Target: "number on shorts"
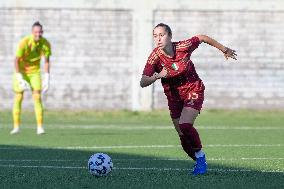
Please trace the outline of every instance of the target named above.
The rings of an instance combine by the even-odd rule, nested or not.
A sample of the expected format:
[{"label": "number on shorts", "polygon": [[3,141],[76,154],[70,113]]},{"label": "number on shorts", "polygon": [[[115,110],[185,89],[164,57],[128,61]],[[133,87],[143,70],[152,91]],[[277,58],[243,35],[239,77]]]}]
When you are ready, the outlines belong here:
[{"label": "number on shorts", "polygon": [[196,93],[189,93],[188,96],[188,100],[189,100],[187,104],[192,105],[194,105],[194,100],[198,99],[198,94]]}]

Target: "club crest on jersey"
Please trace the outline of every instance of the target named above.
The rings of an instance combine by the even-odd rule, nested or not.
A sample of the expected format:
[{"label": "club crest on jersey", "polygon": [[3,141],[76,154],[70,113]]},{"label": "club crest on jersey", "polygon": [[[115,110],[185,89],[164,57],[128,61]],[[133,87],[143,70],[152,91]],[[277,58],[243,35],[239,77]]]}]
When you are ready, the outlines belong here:
[{"label": "club crest on jersey", "polygon": [[175,64],[177,63],[173,63],[172,66],[172,68],[176,71],[180,68]]}]

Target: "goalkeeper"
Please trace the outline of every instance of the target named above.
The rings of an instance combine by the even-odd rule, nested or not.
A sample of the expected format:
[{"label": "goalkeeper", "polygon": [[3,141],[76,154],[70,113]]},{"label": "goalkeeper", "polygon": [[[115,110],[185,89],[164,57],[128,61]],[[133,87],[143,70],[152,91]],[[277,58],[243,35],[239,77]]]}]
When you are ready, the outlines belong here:
[{"label": "goalkeeper", "polygon": [[[50,65],[49,58],[51,54],[51,49],[50,44],[43,36],[43,27],[39,22],[35,22],[32,26],[32,34],[25,37],[19,42],[16,52],[15,65],[15,71],[13,77],[13,89],[15,93],[14,103],[13,108],[13,123],[14,121],[13,129],[9,134],[15,134],[20,132],[20,126],[21,106],[23,98],[24,91],[31,89],[33,98],[34,104],[35,115],[37,123],[37,134],[44,134],[45,132],[43,126],[43,108],[41,98],[41,92],[46,93],[49,87],[49,73]],[[43,56],[45,61],[44,66],[44,79],[42,84],[41,78],[40,63]]]}]

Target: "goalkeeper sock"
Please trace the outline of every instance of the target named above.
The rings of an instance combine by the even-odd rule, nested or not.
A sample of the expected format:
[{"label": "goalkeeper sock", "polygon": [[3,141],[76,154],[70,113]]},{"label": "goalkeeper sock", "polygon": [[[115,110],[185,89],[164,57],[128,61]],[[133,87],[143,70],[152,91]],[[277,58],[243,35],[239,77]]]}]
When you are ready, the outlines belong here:
[{"label": "goalkeeper sock", "polygon": [[37,127],[42,127],[43,119],[43,109],[42,104],[41,97],[39,93],[33,93],[34,107],[36,120],[37,122]]},{"label": "goalkeeper sock", "polygon": [[18,128],[20,124],[21,108],[23,97],[23,93],[16,93],[14,99],[13,112],[13,116],[14,128]]},{"label": "goalkeeper sock", "polygon": [[179,124],[180,129],[181,131],[190,142],[191,144],[191,146],[195,152],[199,152],[197,151],[201,150],[202,146],[201,141],[199,135],[197,131],[193,126],[193,124],[187,123],[182,123],[184,124]]}]

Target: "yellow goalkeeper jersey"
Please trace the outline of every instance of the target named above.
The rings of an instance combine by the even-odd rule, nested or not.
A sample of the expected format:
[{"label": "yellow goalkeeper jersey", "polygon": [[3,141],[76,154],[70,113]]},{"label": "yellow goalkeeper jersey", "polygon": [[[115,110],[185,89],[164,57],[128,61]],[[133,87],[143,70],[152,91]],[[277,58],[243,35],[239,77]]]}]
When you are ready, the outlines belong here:
[{"label": "yellow goalkeeper jersey", "polygon": [[50,43],[45,38],[41,37],[39,41],[35,41],[33,37],[33,35],[29,35],[25,37],[19,42],[16,52],[16,55],[19,59],[19,69],[21,73],[29,74],[32,73],[36,73],[40,72],[40,61],[42,56],[49,57],[51,54],[51,50]]}]

